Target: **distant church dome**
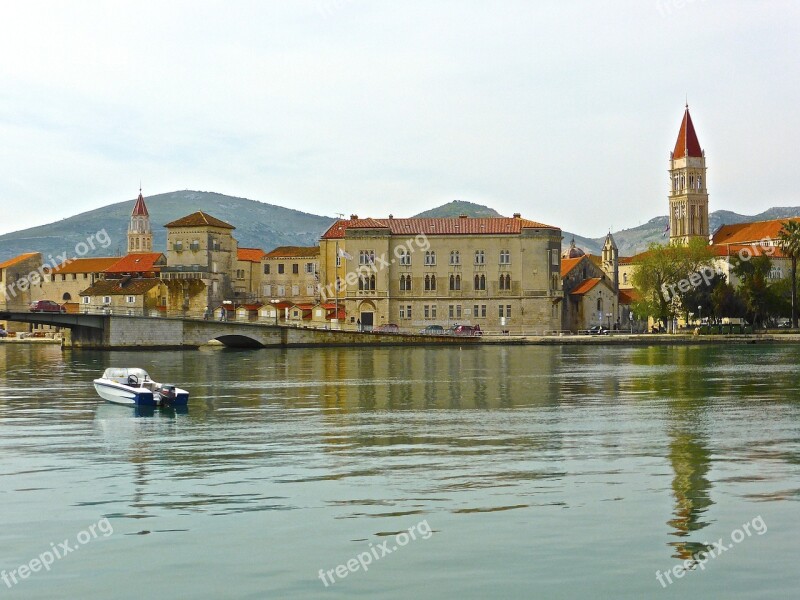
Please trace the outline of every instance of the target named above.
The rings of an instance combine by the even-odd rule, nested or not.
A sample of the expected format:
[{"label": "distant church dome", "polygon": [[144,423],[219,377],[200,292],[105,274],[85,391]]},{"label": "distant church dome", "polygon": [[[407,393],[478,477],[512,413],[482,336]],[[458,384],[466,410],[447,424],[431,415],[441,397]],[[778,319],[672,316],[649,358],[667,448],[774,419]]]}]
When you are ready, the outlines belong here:
[{"label": "distant church dome", "polygon": [[576,247],[574,238],[570,242],[570,247],[562,253],[562,258],[577,258],[585,256],[585,252],[580,248]]}]

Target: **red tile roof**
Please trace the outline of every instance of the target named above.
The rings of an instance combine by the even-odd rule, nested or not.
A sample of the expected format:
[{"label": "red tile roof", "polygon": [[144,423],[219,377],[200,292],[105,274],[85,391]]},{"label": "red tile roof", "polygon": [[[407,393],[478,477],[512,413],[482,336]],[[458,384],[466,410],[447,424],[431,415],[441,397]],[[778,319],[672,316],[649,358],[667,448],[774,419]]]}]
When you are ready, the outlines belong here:
[{"label": "red tile roof", "polygon": [[690,115],[687,104],[673,153],[673,159],[683,158],[684,156],[695,157],[702,157],[702,152]]},{"label": "red tile roof", "polygon": [[629,305],[636,301],[640,300],[640,295],[637,290],[632,289],[627,290],[620,290],[618,294],[618,303],[622,305]]},{"label": "red tile roof", "polygon": [[344,237],[347,229],[388,229],[391,235],[465,235],[488,234],[520,234],[522,229],[531,228],[542,228],[559,230],[555,227],[521,218],[494,217],[490,218],[456,217],[458,218],[420,218],[360,219],[340,220],[334,223],[323,235],[323,239],[335,239]]},{"label": "red tile roof", "polygon": [[107,279],[98,281],[88,288],[80,292],[80,296],[95,296],[130,295],[134,296],[138,295],[142,295],[161,283],[160,279],[154,278],[139,278],[129,279]]},{"label": "red tile roof", "polygon": [[265,254],[264,258],[272,259],[275,258],[314,258],[319,256],[320,252],[319,246],[306,247],[298,246],[280,246]]},{"label": "red tile roof", "polygon": [[563,278],[567,276],[569,272],[577,266],[585,257],[581,257],[573,258],[561,258],[561,277]]},{"label": "red tile roof", "polygon": [[196,212],[181,218],[164,225],[164,227],[196,227],[209,226],[230,229],[235,229],[235,227],[223,221],[201,211]]},{"label": "red tile roof", "polygon": [[775,258],[787,258],[780,246],[762,246],[758,244],[753,245],[749,244],[718,244],[710,247],[713,254],[718,257],[725,257],[737,255],[750,258],[765,255]]},{"label": "red tile roof", "polygon": [[237,256],[238,260],[244,261],[255,262],[260,262],[263,257],[265,256],[265,252],[261,249],[257,248],[247,248],[239,247],[237,252]]},{"label": "red tile roof", "polygon": [[714,234],[712,240],[712,244],[727,244],[725,243],[740,244],[756,243],[766,238],[773,240],[778,240],[780,236],[780,232],[783,227],[783,223],[787,221],[800,221],[798,217],[779,219],[764,221],[760,221],[721,226]]},{"label": "red tile roof", "polygon": [[52,270],[52,274],[89,273],[99,273],[103,272],[120,260],[120,257],[101,257],[97,258],[78,258],[66,261]]},{"label": "red tile roof", "polygon": [[142,195],[140,189],[140,193],[137,199],[133,210],[131,216],[149,216],[148,211],[144,202],[144,199]]},{"label": "red tile roof", "polygon": [[602,281],[602,278],[590,278],[583,281],[569,294],[574,295],[583,295],[591,290]]},{"label": "red tile roof", "polygon": [[1,263],[0,264],[0,269],[8,268],[26,260],[41,255],[37,252],[32,252],[30,253],[25,253]]},{"label": "red tile roof", "polygon": [[160,268],[166,264],[166,259],[163,253],[135,253],[129,254],[123,257],[106,269],[104,273],[135,273],[156,272],[160,271]]}]

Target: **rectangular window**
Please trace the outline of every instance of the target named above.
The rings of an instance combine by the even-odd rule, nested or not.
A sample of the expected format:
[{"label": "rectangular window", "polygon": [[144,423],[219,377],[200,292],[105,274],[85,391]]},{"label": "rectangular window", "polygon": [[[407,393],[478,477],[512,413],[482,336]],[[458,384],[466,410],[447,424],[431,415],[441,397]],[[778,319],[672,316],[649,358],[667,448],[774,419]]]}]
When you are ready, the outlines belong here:
[{"label": "rectangular window", "polygon": [[314,285],[312,284],[310,284],[306,286],[306,294],[307,296],[311,296],[314,295],[315,290],[314,289]]},{"label": "rectangular window", "polygon": [[87,296],[83,296],[82,299],[83,304],[90,304],[91,298]]},{"label": "rectangular window", "polygon": [[177,252],[181,252],[183,249],[183,245],[182,241],[178,240],[173,242],[173,250]]},{"label": "rectangular window", "polygon": [[285,266],[283,263],[279,263],[278,266],[278,274],[284,274],[285,270]]},{"label": "rectangular window", "polygon": [[194,251],[198,251],[200,247],[199,242],[199,240],[194,239],[190,244],[190,250]]},{"label": "rectangular window", "polygon": [[473,308],[473,315],[476,317],[480,316],[479,315],[479,305],[474,305]]},{"label": "rectangular window", "polygon": [[111,302],[111,297],[109,296],[104,296],[103,299],[103,304],[110,304]]},{"label": "rectangular window", "polygon": [[88,279],[88,273],[84,273],[83,276],[84,279]]},{"label": "rectangular window", "polygon": [[292,296],[298,296],[299,294],[299,286],[297,285],[293,285],[291,288]]},{"label": "rectangular window", "polygon": [[456,318],[459,319],[462,317],[462,305],[456,305]]},{"label": "rectangular window", "polygon": [[430,318],[430,306],[428,305],[424,305],[423,309],[424,313],[424,317],[426,320]]},{"label": "rectangular window", "polygon": [[454,305],[449,305],[449,317],[450,319],[454,319],[455,317],[455,309]]},{"label": "rectangular window", "polygon": [[269,275],[270,273],[270,264],[264,264],[264,273],[265,275]]},{"label": "rectangular window", "polygon": [[510,252],[507,250],[501,250],[500,255],[500,264],[502,265],[506,265],[510,264]]},{"label": "rectangular window", "polygon": [[551,252],[551,265],[554,266],[559,266],[559,261],[560,255],[558,250],[556,249],[552,249]]},{"label": "rectangular window", "polygon": [[127,296],[126,298],[126,302],[130,304],[131,304],[135,303],[136,299],[135,296]]},{"label": "rectangular window", "polygon": [[340,267],[341,265],[341,257],[337,255],[336,260],[336,267]]},{"label": "rectangular window", "polygon": [[263,286],[263,295],[267,297],[269,297],[271,294],[271,290],[272,286],[268,284]]},{"label": "rectangular window", "polygon": [[399,264],[403,266],[411,266],[411,254],[406,250],[401,250],[399,258]]},{"label": "rectangular window", "polygon": [[74,273],[72,275],[72,280],[77,280],[77,275],[78,274]]},{"label": "rectangular window", "polygon": [[299,274],[299,264],[295,263],[292,266],[292,273],[295,274]]},{"label": "rectangular window", "polygon": [[484,265],[485,263],[485,251],[483,250],[476,250],[475,253],[475,264],[478,265]]},{"label": "rectangular window", "polygon": [[283,286],[279,285],[278,287],[277,285],[278,296],[281,297],[285,297],[285,286]]},{"label": "rectangular window", "polygon": [[458,250],[454,250],[450,252],[450,265],[451,265],[455,266],[460,265],[460,253]]},{"label": "rectangular window", "polygon": [[406,308],[406,317],[407,319],[411,319],[412,317],[412,307],[411,305],[407,305]]},{"label": "rectangular window", "polygon": [[435,251],[426,251],[424,257],[424,264],[427,266],[436,266],[436,255]]},{"label": "rectangular window", "polygon": [[485,305],[481,305],[481,317],[484,318],[486,317],[487,313],[487,305],[483,304]]},{"label": "rectangular window", "polygon": [[374,250],[361,250],[359,253],[359,265],[369,265],[374,264],[375,260],[375,254]]},{"label": "rectangular window", "polygon": [[498,305],[498,316],[501,318],[505,317],[504,316],[504,305]]},{"label": "rectangular window", "polygon": [[435,304],[431,305],[431,317],[432,319],[436,319],[437,317],[437,306],[438,305]]},{"label": "rectangular window", "polygon": [[315,272],[314,269],[314,263],[310,262],[305,264],[305,272],[308,274],[312,274]]},{"label": "rectangular window", "polygon": [[506,318],[510,318],[511,316],[511,305],[506,305]]}]

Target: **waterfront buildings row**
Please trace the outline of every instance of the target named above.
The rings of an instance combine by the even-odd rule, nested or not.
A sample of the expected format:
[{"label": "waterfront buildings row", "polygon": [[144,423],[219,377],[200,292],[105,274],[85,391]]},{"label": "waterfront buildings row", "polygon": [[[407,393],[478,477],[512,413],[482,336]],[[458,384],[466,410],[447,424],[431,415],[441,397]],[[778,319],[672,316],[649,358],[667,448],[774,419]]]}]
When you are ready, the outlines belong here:
[{"label": "waterfront buildings row", "polygon": [[[43,271],[38,279],[28,276],[43,267],[39,253],[28,253],[0,264],[0,306],[23,306],[35,299],[50,299],[63,303],[69,311],[156,315],[173,314],[366,329],[391,323],[410,331],[431,325],[478,324],[485,331],[512,332],[580,331],[598,325],[628,329],[632,324],[631,307],[636,298],[631,275],[641,255],[621,258],[611,233],[606,237],[600,257],[587,254],[572,242],[563,253],[561,229],[524,218],[518,213],[509,218],[475,218],[464,215],[452,218],[351,218],[337,220],[322,234],[318,247],[279,247],[270,251],[241,247],[234,236],[235,226],[199,210],[167,224],[167,246],[163,253],[154,248],[149,213],[141,190],[131,212],[126,257],[77,258]],[[723,226],[709,238],[708,197],[705,159],[687,105],[669,162],[669,231],[671,243],[684,244],[694,237],[709,239],[720,271],[726,273],[732,283],[731,258],[745,249],[755,255],[768,249],[774,261],[773,276],[779,278],[788,275],[787,260],[777,243],[782,220]]]}]

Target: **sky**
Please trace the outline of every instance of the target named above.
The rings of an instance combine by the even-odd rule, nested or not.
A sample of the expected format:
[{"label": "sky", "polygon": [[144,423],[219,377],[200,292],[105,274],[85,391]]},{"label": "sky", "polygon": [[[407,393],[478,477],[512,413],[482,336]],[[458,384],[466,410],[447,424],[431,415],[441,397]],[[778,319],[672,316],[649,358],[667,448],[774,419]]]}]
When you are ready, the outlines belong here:
[{"label": "sky", "polygon": [[800,3],[790,1],[686,0],[578,1],[556,0],[335,0],[42,2],[31,0],[4,4],[0,52],[0,234],[46,223],[137,196],[140,180],[145,196],[185,189],[220,192],[324,215],[409,216],[455,199],[475,202],[591,237],[640,224],[667,212],[668,157],[675,143],[686,100],[707,159],[710,207],[754,215],[772,206],[800,206],[795,150],[800,136]]}]

